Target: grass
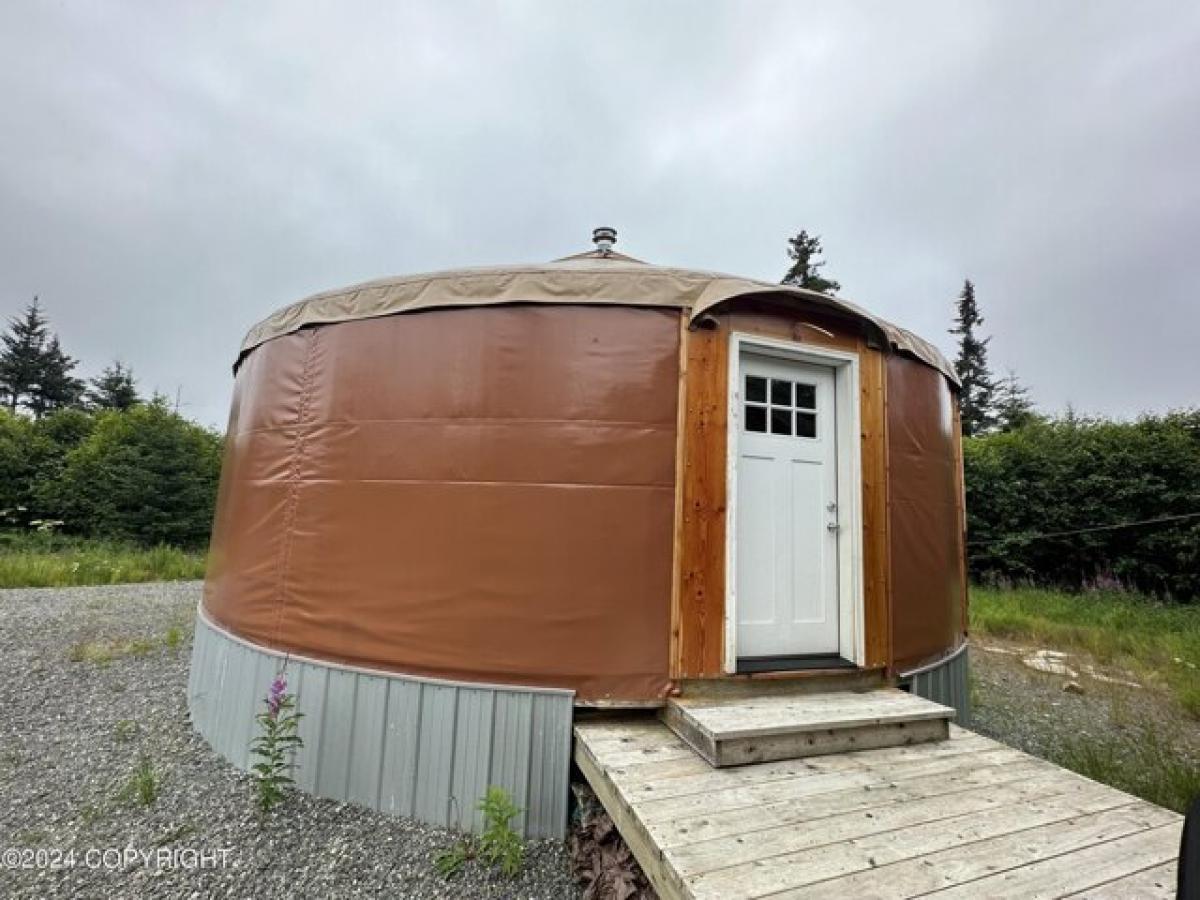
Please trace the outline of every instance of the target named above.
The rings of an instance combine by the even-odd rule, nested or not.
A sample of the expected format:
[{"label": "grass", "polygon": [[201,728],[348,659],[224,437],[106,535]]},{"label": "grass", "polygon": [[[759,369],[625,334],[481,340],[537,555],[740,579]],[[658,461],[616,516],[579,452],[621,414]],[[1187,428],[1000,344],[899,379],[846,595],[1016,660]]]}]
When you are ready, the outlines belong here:
[{"label": "grass", "polygon": [[7,532],[0,541],[0,588],[85,586],[154,581],[195,580],[204,578],[207,554],[164,545],[146,548],[114,542],[84,540],[59,536]]},{"label": "grass", "polygon": [[148,655],[156,646],[154,642],[144,639],[101,639],[80,641],[71,646],[68,657],[73,662],[86,662],[102,666],[107,665],[117,659],[128,657],[139,657]]},{"label": "grass", "polygon": [[149,757],[141,756],[137,767],[118,792],[117,799],[121,802],[127,803],[136,802],[143,806],[150,806],[157,800],[161,785],[161,777],[154,768],[153,764]]},{"label": "grass", "polygon": [[1061,649],[1084,651],[1100,663],[1127,669],[1149,684],[1166,688],[1187,714],[1200,719],[1200,606],[1168,605],[1138,595],[1111,591],[1074,594],[1038,589],[997,589],[973,587],[971,593],[970,622],[973,635],[989,635]]},{"label": "grass", "polygon": [[1200,795],[1200,767],[1193,758],[1181,751],[1179,742],[1147,721],[1141,721],[1122,736],[1091,736],[1066,739],[1050,754],[1054,762],[1095,780],[1179,812],[1185,812],[1192,799]]}]

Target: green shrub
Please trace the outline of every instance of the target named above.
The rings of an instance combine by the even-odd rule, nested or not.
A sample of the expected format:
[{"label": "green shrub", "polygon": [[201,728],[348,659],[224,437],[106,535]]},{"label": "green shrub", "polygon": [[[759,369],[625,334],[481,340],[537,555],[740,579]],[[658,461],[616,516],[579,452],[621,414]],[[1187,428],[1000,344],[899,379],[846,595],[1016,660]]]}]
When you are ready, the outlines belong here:
[{"label": "green shrub", "polygon": [[1104,583],[1185,601],[1200,595],[1200,518],[1046,538],[1052,533],[1200,512],[1200,409],[1124,422],[1069,417],[1054,421],[1039,421],[1009,432],[965,439],[963,449],[967,501],[970,569],[974,578],[985,583],[1014,582],[1077,589]]},{"label": "green shrub", "polygon": [[149,545],[202,546],[207,540],[212,522],[221,457],[221,439],[214,433],[179,416],[158,400],[125,410],[100,413],[94,417],[94,427],[79,444],[65,454],[57,478],[38,481],[34,492],[37,507],[63,522],[66,532]]}]

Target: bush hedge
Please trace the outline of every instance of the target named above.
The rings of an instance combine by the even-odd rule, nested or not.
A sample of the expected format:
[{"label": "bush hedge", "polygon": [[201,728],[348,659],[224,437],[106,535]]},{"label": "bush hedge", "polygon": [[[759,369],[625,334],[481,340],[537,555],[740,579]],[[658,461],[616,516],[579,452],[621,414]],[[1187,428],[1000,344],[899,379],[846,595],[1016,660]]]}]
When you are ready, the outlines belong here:
[{"label": "bush hedge", "polygon": [[1075,589],[1093,586],[1120,586],[1182,601],[1194,600],[1200,593],[1200,517],[1181,520],[1052,537],[1044,535],[1200,512],[1200,409],[1121,422],[1074,417],[1035,422],[1013,431],[965,439],[963,451],[967,495],[969,564],[973,577],[986,583],[1009,581]]},{"label": "bush hedge", "polygon": [[159,400],[125,410],[91,413],[76,409],[59,410],[36,421],[0,411],[0,522],[14,529],[52,528],[67,534],[151,546],[167,544],[183,547],[201,547],[207,543],[213,515],[221,458],[221,438],[215,433],[181,417]]}]

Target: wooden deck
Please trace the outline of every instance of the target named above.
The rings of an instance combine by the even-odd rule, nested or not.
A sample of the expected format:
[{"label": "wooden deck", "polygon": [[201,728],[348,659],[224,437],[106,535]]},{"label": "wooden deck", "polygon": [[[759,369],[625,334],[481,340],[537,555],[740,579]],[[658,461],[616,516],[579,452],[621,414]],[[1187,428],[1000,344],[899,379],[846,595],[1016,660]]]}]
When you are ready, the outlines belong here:
[{"label": "wooden deck", "polygon": [[934,894],[939,898],[1173,898],[1182,817],[956,726],[944,742],[714,769],[661,722],[643,720],[578,722],[574,757],[662,898],[909,898]]}]

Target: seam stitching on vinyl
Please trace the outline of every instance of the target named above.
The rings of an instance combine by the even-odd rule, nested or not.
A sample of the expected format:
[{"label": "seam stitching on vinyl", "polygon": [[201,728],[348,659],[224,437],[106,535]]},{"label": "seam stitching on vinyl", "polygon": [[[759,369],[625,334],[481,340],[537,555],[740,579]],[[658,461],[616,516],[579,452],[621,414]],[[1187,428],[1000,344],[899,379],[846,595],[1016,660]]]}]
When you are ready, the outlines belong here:
[{"label": "seam stitching on vinyl", "polygon": [[306,428],[311,396],[313,363],[319,329],[310,329],[301,377],[300,405],[297,411],[296,434],[293,442],[288,477],[288,490],[283,527],[283,538],[278,569],[277,592],[278,598],[274,631],[274,641],[279,643],[284,609],[287,604],[287,575],[290,564],[293,530],[299,503],[299,493],[301,482],[301,469],[306,443]]}]

